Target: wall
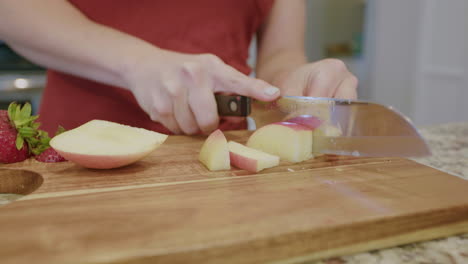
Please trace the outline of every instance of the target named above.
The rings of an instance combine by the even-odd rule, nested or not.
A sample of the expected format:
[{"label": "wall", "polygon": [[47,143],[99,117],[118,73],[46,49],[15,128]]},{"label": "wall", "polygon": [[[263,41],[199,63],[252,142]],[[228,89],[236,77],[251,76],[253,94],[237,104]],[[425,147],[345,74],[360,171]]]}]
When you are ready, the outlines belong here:
[{"label": "wall", "polygon": [[307,4],[308,19],[307,36],[307,53],[310,60],[317,60],[326,57],[325,49],[328,44],[349,43],[355,36],[355,34],[362,32],[363,28],[364,12],[365,0],[306,0]]},{"label": "wall", "polygon": [[370,93],[372,99],[395,107],[414,120],[416,125],[422,126],[455,121],[468,121],[468,77],[468,35],[466,29],[468,25],[468,1],[464,0],[439,1],[435,0],[415,0],[411,1],[401,0],[376,0],[369,1],[370,15],[367,22],[373,25],[369,30],[366,50],[368,62],[367,69],[370,77],[363,84]]}]

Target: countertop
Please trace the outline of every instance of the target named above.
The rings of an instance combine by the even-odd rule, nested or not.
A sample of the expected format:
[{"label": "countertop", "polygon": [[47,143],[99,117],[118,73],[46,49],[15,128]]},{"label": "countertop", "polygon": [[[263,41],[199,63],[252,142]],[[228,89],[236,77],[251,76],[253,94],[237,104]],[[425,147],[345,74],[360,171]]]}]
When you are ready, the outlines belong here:
[{"label": "countertop", "polygon": [[[457,264],[468,263],[468,234],[463,234],[455,236],[419,243],[415,243],[397,247],[335,258],[319,261],[307,262],[303,264],[391,264],[395,263],[426,264],[433,263],[442,264],[446,263],[453,264]],[[431,157],[413,160],[438,169],[454,175],[453,177],[460,177],[468,180],[468,122],[439,125],[431,127],[425,127],[420,129],[421,133],[426,139],[430,147],[433,154]],[[0,195],[0,205],[7,203],[11,200],[17,199],[21,196],[15,195]]]},{"label": "countertop", "polygon": [[[347,256],[319,261],[309,262],[303,264],[393,264],[397,263],[414,264],[463,264],[468,263],[468,233],[430,241],[410,244],[397,247],[379,250]],[[460,177],[468,180],[468,122],[462,123],[454,123],[428,127],[424,127],[420,129],[421,134],[427,141],[433,155],[427,158],[413,159],[418,162],[438,169],[451,174],[455,177]]]}]

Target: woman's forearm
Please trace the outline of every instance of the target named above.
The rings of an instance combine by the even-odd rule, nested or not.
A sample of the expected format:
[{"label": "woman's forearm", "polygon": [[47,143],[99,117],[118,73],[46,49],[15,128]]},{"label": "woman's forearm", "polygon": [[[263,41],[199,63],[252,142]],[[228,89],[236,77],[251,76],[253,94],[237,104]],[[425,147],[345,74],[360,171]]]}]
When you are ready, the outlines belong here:
[{"label": "woman's forearm", "polygon": [[284,87],[284,81],[291,72],[301,66],[307,63],[305,52],[305,26],[306,18],[305,14],[306,6],[304,0],[297,0],[293,1],[287,0],[276,0],[269,15],[261,29],[258,33],[259,46],[258,53],[258,59],[256,71],[258,77],[267,81],[280,88],[283,92],[290,88]]},{"label": "woman's forearm", "polygon": [[0,0],[0,38],[16,51],[30,60],[42,66],[118,87],[127,88],[127,85],[124,74],[144,53],[157,51],[157,48],[146,42],[137,38],[102,25],[92,22],[67,1],[61,0],[47,0],[43,1],[29,0]]}]

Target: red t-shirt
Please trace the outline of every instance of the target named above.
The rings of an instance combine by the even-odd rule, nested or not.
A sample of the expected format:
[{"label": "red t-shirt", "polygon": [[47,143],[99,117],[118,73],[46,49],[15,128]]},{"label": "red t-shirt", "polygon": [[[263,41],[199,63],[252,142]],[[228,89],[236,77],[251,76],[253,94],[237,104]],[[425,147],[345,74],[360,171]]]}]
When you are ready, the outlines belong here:
[{"label": "red t-shirt", "polygon": [[[262,24],[273,4],[274,0],[140,0],[136,1],[126,0],[71,0],[70,2],[89,18],[94,21],[133,35],[164,49],[193,54],[210,53],[217,55],[226,63],[248,75],[251,70],[247,64],[249,46],[252,38]],[[130,91],[106,85],[49,69],[47,77],[47,83],[43,96],[39,114],[43,129],[53,134],[59,124],[70,130],[92,119],[101,119],[153,130],[164,133],[170,133],[161,124],[151,121],[147,114],[140,108]],[[219,127],[224,130],[245,128],[245,124],[235,125],[224,122]]]}]

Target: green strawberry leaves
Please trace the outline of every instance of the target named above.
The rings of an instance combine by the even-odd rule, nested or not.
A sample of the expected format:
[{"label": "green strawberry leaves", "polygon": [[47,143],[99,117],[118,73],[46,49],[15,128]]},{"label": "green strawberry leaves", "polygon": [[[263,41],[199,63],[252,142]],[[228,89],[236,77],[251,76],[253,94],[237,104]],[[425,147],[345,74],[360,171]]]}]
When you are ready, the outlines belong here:
[{"label": "green strawberry leaves", "polygon": [[24,142],[24,138],[18,133],[16,140],[16,148],[19,150],[23,148]]},{"label": "green strawberry leaves", "polygon": [[[51,139],[48,134],[48,133],[42,130],[39,130],[40,124],[39,122],[36,122],[39,116],[31,116],[32,112],[31,104],[27,103],[22,106],[14,102],[9,105],[8,112],[8,116],[12,126],[17,130],[16,147],[19,151],[24,145],[26,143],[30,152],[31,152],[35,155],[39,155],[48,148],[50,147],[49,143]],[[56,136],[57,135],[65,131],[63,127],[59,126]]]}]

